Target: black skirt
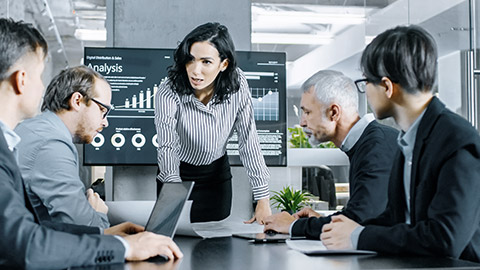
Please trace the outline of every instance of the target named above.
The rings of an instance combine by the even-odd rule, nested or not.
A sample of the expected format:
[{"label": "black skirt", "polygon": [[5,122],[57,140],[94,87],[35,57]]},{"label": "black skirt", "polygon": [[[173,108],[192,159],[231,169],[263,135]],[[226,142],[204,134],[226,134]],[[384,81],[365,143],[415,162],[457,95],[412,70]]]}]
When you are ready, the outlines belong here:
[{"label": "black skirt", "polygon": [[[232,199],[232,186],[231,181],[232,177],[227,154],[208,165],[195,166],[181,161],[180,166],[180,176],[183,181],[196,181],[191,194],[189,200],[193,200],[190,216],[192,222],[198,222],[217,221],[225,219],[230,215]],[[161,186],[161,182],[157,181],[157,190]]]}]

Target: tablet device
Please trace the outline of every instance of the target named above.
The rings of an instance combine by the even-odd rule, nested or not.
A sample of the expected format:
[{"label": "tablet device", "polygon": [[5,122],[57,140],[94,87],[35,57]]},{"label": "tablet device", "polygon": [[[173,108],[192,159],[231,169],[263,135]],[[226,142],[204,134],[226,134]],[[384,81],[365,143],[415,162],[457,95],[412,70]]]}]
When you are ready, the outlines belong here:
[{"label": "tablet device", "polygon": [[186,202],[189,197],[194,185],[194,181],[184,181],[186,182],[163,183],[155,204],[144,230],[174,238],[173,237],[178,225],[182,210]]},{"label": "tablet device", "polygon": [[306,237],[292,237],[288,234],[272,233],[247,233],[243,234],[233,234],[232,236],[234,237],[241,238],[249,240],[254,243],[283,243],[290,239],[303,239]]}]

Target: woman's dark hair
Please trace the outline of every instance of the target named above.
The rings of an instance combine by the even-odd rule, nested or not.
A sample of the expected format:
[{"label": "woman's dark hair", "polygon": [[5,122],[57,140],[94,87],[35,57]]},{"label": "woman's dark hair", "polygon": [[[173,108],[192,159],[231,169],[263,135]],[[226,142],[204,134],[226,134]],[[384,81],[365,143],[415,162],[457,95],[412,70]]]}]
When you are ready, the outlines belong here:
[{"label": "woman's dark hair", "polygon": [[58,112],[62,110],[69,110],[70,108],[69,101],[73,93],[77,92],[83,95],[86,104],[88,105],[91,98],[94,98],[94,88],[96,79],[105,80],[103,76],[97,72],[85,66],[75,66],[77,67],[72,67],[62,70],[59,74],[55,76],[46,89],[43,102],[41,109],[42,111],[49,110],[53,112]]},{"label": "woman's dark hair", "polygon": [[382,77],[388,77],[392,82],[397,83],[407,92],[412,94],[421,91],[431,91],[436,81],[437,71],[437,50],[435,42],[432,36],[426,31],[420,27],[413,25],[409,26],[400,26],[386,31],[379,35],[367,46],[362,55],[361,62],[361,68],[367,80],[373,83],[379,83]]},{"label": "woman's dark hair", "polygon": [[168,73],[169,81],[171,88],[180,95],[186,95],[193,94],[194,90],[190,84],[186,70],[186,64],[194,58],[190,53],[191,46],[196,42],[200,42],[207,41],[218,50],[221,61],[228,58],[228,67],[222,72],[220,72],[214,82],[214,103],[217,104],[227,100],[231,94],[237,92],[240,86],[237,69],[237,64],[235,58],[235,50],[233,42],[228,32],[227,27],[218,23],[212,23],[210,22],[197,27],[188,34],[179,45],[175,51],[174,58],[175,64],[169,68]]}]

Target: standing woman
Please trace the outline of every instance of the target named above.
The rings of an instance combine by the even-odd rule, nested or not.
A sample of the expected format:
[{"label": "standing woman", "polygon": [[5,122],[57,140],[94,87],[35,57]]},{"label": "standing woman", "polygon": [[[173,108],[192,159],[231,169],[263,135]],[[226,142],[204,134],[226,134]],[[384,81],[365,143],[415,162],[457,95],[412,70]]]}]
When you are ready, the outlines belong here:
[{"label": "standing woman", "polygon": [[155,123],[158,137],[158,159],[159,173],[156,181],[165,182],[196,181],[190,198],[193,202],[191,213],[191,222],[215,221],[222,220],[230,215],[232,190],[230,167],[226,153],[227,142],[235,129],[238,135],[240,157],[246,169],[257,205],[254,216],[247,223],[256,221],[263,225],[263,219],[271,214],[268,187],[269,172],[261,152],[255,122],[250,91],[244,74],[236,65],[234,45],[226,27],[217,23],[207,23],[197,27],[186,36],[176,49],[174,57],[175,64],[169,68],[167,80],[161,84],[156,95]]}]

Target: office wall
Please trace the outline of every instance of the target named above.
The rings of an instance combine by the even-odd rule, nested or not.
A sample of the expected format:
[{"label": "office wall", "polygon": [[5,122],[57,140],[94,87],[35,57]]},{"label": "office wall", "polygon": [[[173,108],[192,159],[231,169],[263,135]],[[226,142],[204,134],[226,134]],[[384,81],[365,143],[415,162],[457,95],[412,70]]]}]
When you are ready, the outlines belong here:
[{"label": "office wall", "polygon": [[466,94],[462,88],[462,70],[461,51],[455,51],[447,55],[438,58],[438,96],[445,104],[449,109],[461,115],[467,114],[462,110],[462,95]]},{"label": "office wall", "polygon": [[24,20],[25,18],[25,1],[23,0],[2,0],[2,4],[0,4],[0,17],[5,18],[9,17],[14,19],[17,20]]},{"label": "office wall", "polygon": [[236,1],[214,0],[181,0],[171,1],[163,0],[159,1],[143,0],[134,1],[122,0],[116,0],[108,6],[113,7],[113,16],[114,24],[110,26],[107,32],[113,30],[111,39],[112,45],[116,47],[168,48],[175,48],[185,35],[198,25],[208,22],[219,22],[226,25],[235,43],[237,49],[242,50],[250,50],[251,12],[251,0]]},{"label": "office wall", "polygon": [[[27,0],[0,0],[0,18],[11,18],[17,21],[21,20],[25,22],[33,24],[38,29],[43,33],[51,49],[51,43],[54,42],[48,39],[48,38],[39,26],[33,17],[33,14],[30,12],[26,12],[27,4],[28,6]],[[52,56],[50,52],[47,56],[45,63],[45,67],[42,78],[44,85],[47,86],[50,81],[52,77],[52,73],[56,64],[56,60]]]}]

